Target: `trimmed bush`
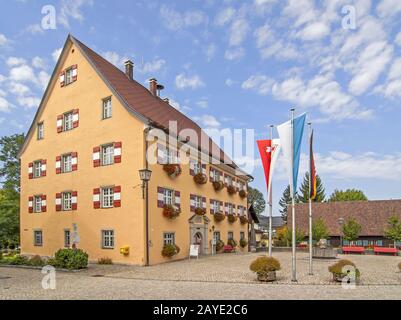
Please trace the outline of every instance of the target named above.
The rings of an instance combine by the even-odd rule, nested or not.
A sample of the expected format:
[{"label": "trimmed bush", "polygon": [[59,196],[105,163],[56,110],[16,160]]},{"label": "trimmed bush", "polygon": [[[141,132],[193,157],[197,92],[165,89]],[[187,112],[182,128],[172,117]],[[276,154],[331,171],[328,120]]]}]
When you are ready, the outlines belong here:
[{"label": "trimmed bush", "polygon": [[214,189],[217,191],[219,191],[223,189],[224,187],[224,185],[222,181],[214,181],[213,184]]},{"label": "trimmed bush", "polygon": [[179,253],[180,252],[180,248],[176,245],[172,244],[167,244],[169,245],[164,245],[163,249],[162,250],[162,256],[165,257],[169,257],[169,258]]},{"label": "trimmed bush", "polygon": [[7,260],[8,264],[13,265],[26,265],[30,264],[28,263],[29,261],[27,257],[19,255],[17,255],[8,259]]},{"label": "trimmed bush", "polygon": [[207,177],[206,175],[202,173],[199,173],[195,175],[193,179],[194,179],[194,181],[198,184],[205,184],[207,181]]},{"label": "trimmed bush", "polygon": [[250,268],[251,271],[255,272],[259,276],[263,276],[267,275],[268,272],[277,271],[281,269],[281,267],[280,262],[276,259],[272,257],[262,256],[264,257],[259,257],[251,263]]},{"label": "trimmed bush", "polygon": [[99,258],[98,260],[98,264],[103,265],[109,265],[113,264],[112,259],[107,257],[102,257],[104,258]]},{"label": "trimmed bush", "polygon": [[329,272],[333,274],[334,279],[341,279],[345,276],[349,274],[348,273],[345,267],[347,266],[351,266],[355,268],[355,277],[356,279],[360,278],[360,273],[359,269],[357,269],[355,264],[352,262],[346,259],[342,259],[340,260],[334,264],[328,267]]},{"label": "trimmed bush", "polygon": [[72,270],[73,269],[83,269],[87,267],[88,263],[88,254],[81,249],[60,249],[55,253],[55,257],[56,267],[68,269]]},{"label": "trimmed bush", "polygon": [[46,262],[38,255],[34,255],[36,256],[31,257],[28,262],[29,265],[34,266],[42,266],[46,265]]}]

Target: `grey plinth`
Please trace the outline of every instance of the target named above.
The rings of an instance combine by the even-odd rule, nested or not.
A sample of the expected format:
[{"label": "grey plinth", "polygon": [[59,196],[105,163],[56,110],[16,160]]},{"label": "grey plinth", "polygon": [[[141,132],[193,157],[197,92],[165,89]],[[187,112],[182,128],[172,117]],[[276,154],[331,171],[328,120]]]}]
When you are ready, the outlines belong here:
[{"label": "grey plinth", "polygon": [[337,256],[337,252],[335,249],[331,248],[324,248],[314,247],[312,253],[313,258],[330,259],[335,259]]}]

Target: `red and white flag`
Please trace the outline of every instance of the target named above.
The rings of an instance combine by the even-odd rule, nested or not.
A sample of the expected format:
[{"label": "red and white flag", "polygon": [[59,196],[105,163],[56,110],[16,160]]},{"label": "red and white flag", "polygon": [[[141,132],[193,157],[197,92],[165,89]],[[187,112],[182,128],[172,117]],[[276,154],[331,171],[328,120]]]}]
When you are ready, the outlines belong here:
[{"label": "red and white flag", "polygon": [[272,178],[274,170],[277,160],[281,148],[280,139],[275,139],[271,140],[261,140],[257,141],[258,146],[264,170],[266,182],[267,190],[267,198],[270,199],[271,187],[272,182]]}]

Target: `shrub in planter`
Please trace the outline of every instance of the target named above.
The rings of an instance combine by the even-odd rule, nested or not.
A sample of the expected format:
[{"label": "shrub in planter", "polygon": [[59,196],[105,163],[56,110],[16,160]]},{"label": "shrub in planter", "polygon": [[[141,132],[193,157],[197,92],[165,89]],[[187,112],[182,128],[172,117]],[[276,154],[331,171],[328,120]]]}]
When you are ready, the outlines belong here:
[{"label": "shrub in planter", "polygon": [[223,241],[222,240],[218,240],[216,244],[216,251],[219,252],[223,250],[221,249],[223,249],[225,245]]},{"label": "shrub in planter", "polygon": [[276,271],[277,271],[281,269],[280,262],[276,259],[272,257],[270,257],[262,256],[253,261],[250,266],[250,270],[256,273],[259,281],[272,281],[276,280]]},{"label": "shrub in planter", "polygon": [[214,189],[217,191],[219,191],[223,189],[224,187],[224,185],[222,181],[214,181],[213,184]]},{"label": "shrub in planter", "polygon": [[197,174],[193,177],[194,181],[198,184],[205,184],[207,181],[207,177],[206,175],[202,173],[199,173]]},{"label": "shrub in planter", "polygon": [[194,211],[196,215],[204,215],[206,214],[206,210],[204,208],[198,207],[194,209]]},{"label": "shrub in planter", "polygon": [[[359,280],[360,276],[360,272],[356,267],[354,263],[350,261],[345,259],[342,259],[337,262],[328,268],[329,272],[333,274],[333,280],[336,281],[341,282],[344,277],[348,275],[352,276],[352,273],[355,272],[355,280]],[[346,268],[349,267],[351,268]]]},{"label": "shrub in planter", "polygon": [[102,257],[104,258],[99,258],[98,260],[98,264],[103,265],[109,265],[113,264],[112,259],[107,257]]},{"label": "shrub in planter", "polygon": [[233,223],[238,220],[237,219],[238,217],[233,214],[230,214],[226,217],[228,217],[228,221],[231,223]]},{"label": "shrub in planter", "polygon": [[44,260],[38,255],[34,255],[36,256],[31,257],[28,262],[29,265],[34,266],[44,266],[46,264]]},{"label": "shrub in planter", "polygon": [[171,257],[179,253],[180,249],[177,245],[171,244],[167,244],[169,245],[164,245],[163,249],[162,250],[162,256],[165,257]]},{"label": "shrub in planter", "polygon": [[248,243],[245,239],[241,239],[240,241],[240,245],[243,249],[244,248],[246,247]]},{"label": "shrub in planter", "polygon": [[228,239],[227,244],[231,246],[233,248],[237,247],[237,242],[233,239]]},{"label": "shrub in planter", "polygon": [[239,191],[239,195],[242,199],[243,198],[247,197],[247,192],[245,190],[241,190]]},{"label": "shrub in planter", "polygon": [[223,221],[225,219],[225,215],[223,213],[219,212],[218,212],[214,214],[214,220],[218,222]]},{"label": "shrub in planter", "polygon": [[227,188],[227,190],[229,194],[233,194],[236,193],[236,188],[232,185],[228,185]]},{"label": "shrub in planter", "polygon": [[166,164],[163,166],[163,170],[170,176],[176,176],[180,175],[182,171],[180,165],[178,164]]},{"label": "shrub in planter", "polygon": [[82,269],[87,267],[88,263],[88,254],[81,249],[59,249],[55,254],[55,258],[56,266],[60,268],[70,269]]},{"label": "shrub in planter", "polygon": [[172,219],[176,218],[181,212],[179,208],[175,206],[171,205],[165,205],[163,209],[163,216],[167,218]]},{"label": "shrub in planter", "polygon": [[246,216],[240,216],[240,220],[241,224],[245,224],[248,223],[248,220]]}]

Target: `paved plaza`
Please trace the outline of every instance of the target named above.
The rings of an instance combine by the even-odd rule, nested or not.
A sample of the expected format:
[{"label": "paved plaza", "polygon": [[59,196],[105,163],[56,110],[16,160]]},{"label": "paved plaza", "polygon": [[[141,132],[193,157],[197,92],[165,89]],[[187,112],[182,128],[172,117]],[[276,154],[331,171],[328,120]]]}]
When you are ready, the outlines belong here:
[{"label": "paved plaza", "polygon": [[352,260],[361,271],[361,283],[354,289],[343,289],[341,285],[331,282],[331,275],[327,269],[334,260],[314,260],[314,276],[308,275],[308,255],[304,253],[297,253],[297,262],[298,284],[292,283],[290,278],[291,256],[289,252],[278,252],[273,255],[281,262],[282,270],[277,273],[278,277],[276,282],[267,284],[256,281],[256,276],[249,269],[249,263],[261,253],[237,254],[220,254],[216,256],[174,262],[148,267],[113,265],[99,265],[91,264],[87,270],[76,272],[56,272],[56,290],[43,290],[41,284],[43,276],[40,270],[0,267],[0,299],[264,299],[268,300],[285,299],[401,299],[401,275],[397,267],[401,257],[365,255],[338,256]]}]

